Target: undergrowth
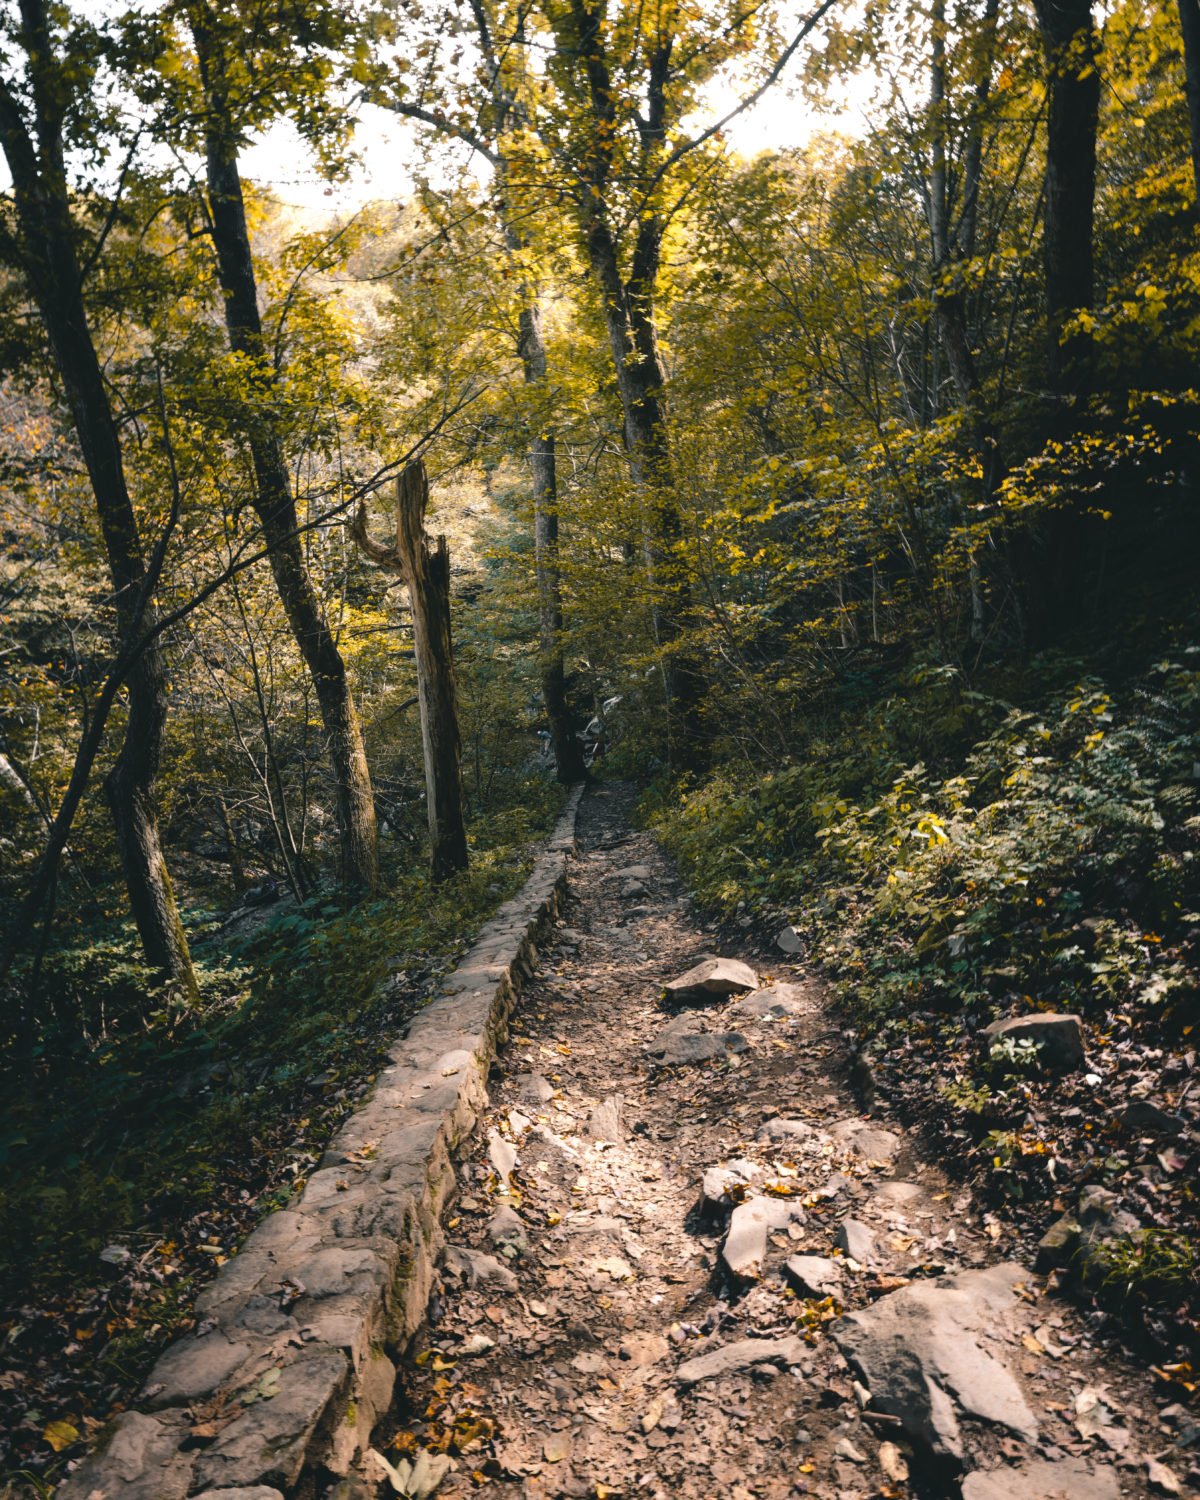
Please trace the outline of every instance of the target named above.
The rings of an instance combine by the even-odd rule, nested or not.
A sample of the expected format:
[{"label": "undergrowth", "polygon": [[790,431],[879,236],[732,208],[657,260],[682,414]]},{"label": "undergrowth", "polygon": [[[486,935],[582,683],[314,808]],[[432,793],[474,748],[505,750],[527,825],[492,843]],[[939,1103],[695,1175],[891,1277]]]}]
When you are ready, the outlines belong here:
[{"label": "undergrowth", "polygon": [[[1197,1197],[1187,1136],[1200,994],[1200,649],[1179,649],[1132,678],[1111,681],[1061,658],[1027,674],[1023,695],[966,683],[949,668],[913,672],[886,697],[845,716],[837,735],[804,743],[802,757],[772,774],[724,771],[701,785],[648,801],[649,815],[701,902],[720,919],[772,933],[785,923],[798,928],[811,960],[832,980],[877,1078],[904,1114],[925,1119],[940,1147],[986,1185],[1036,1237],[1082,1183],[1098,1182],[1116,1191],[1149,1231],[1146,1240],[1119,1252],[1107,1290],[1127,1303],[1158,1304],[1165,1337],[1200,1343],[1200,1324],[1174,1292],[1195,1262]],[[998,1015],[1069,1011],[1082,1017],[1089,1047],[1086,1066],[1068,1078],[1052,1073],[1031,1043],[980,1048],[977,1030]],[[1179,1112],[1180,1147],[1123,1128],[1119,1111],[1134,1100]]]}]

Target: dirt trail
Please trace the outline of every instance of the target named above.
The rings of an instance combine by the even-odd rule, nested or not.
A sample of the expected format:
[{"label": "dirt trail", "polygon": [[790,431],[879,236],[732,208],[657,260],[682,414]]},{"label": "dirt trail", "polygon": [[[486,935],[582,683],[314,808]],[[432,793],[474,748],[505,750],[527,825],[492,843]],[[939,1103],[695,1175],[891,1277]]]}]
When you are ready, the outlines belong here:
[{"label": "dirt trail", "polygon": [[[448,1232],[453,1248],[391,1423],[391,1461],[430,1447],[456,1459],[437,1495],[714,1497],[963,1495],[965,1500],[1135,1496],[1188,1491],[1190,1461],[1161,1420],[1149,1378],[1099,1346],[1081,1312],[1047,1294],[1032,1270],[994,1271],[1012,1255],[1005,1230],[886,1119],[864,1117],[844,1077],[844,1039],[816,984],[776,954],[739,952],[761,978],[795,986],[775,993],[787,1014],[754,1016],[737,999],[674,1014],[660,1002],[664,985],[715,948],[653,839],[630,830],[631,791],[612,785],[589,794],[580,813],[580,857],[564,922],[521,1004],[492,1083],[492,1107],[467,1162]],[[737,1158],[724,1203],[700,1207],[705,1170]],[[744,1273],[735,1278],[721,1258],[733,1206],[744,1195],[731,1254]],[[646,1048],[666,1046],[682,1061],[669,1067]],[[766,1245],[762,1274],[755,1279],[756,1239]]]}]

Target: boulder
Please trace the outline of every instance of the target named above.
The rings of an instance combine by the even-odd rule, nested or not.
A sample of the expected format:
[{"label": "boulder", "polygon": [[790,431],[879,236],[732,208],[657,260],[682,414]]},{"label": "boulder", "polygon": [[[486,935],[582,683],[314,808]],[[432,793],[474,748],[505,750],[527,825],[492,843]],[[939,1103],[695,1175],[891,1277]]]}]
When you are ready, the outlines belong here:
[{"label": "boulder", "polygon": [[1075,1014],[1036,1013],[1030,1015],[1000,1019],[981,1029],[979,1037],[985,1050],[990,1050],[993,1044],[1002,1040],[1031,1040],[1038,1048],[1040,1057],[1047,1066],[1065,1071],[1073,1070],[1083,1063],[1085,1055],[1084,1039],[1080,1018]]},{"label": "boulder", "polygon": [[790,1335],[776,1339],[756,1338],[742,1340],[716,1348],[683,1363],[676,1369],[675,1380],[681,1385],[687,1386],[757,1366],[769,1364],[783,1366],[800,1364],[808,1354],[808,1347],[800,1336]]},{"label": "boulder", "polygon": [[717,1062],[739,1052],[747,1052],[750,1045],[740,1032],[677,1032],[668,1038],[661,1051],[661,1062],[664,1068],[692,1068],[701,1062]]},{"label": "boulder", "polygon": [[308,1357],[302,1356],[282,1369],[274,1396],[246,1406],[240,1415],[201,1453],[196,1470],[200,1488],[231,1489],[264,1485],[288,1490],[299,1479],[313,1437],[329,1413],[346,1394],[350,1383],[350,1367],[342,1354],[326,1349]]},{"label": "boulder", "polygon": [[537,1074],[522,1074],[517,1076],[516,1083],[520,1097],[527,1102],[535,1104],[544,1104],[554,1097],[555,1088],[544,1076]]},{"label": "boulder", "polygon": [[797,1142],[814,1143],[826,1139],[811,1123],[801,1120],[782,1117],[776,1117],[765,1121],[757,1133],[760,1139],[775,1142]]},{"label": "boulder", "polygon": [[738,960],[709,956],[664,987],[667,999],[672,1004],[702,1004],[758,989],[758,977],[748,965]]},{"label": "boulder", "polygon": [[781,929],[775,939],[776,946],[785,953],[792,955],[798,955],[803,953],[805,948],[805,942],[802,934],[799,929],[792,925],[788,925]]},{"label": "boulder", "polygon": [[617,1095],[603,1100],[592,1112],[586,1125],[586,1133],[593,1140],[618,1143],[624,1139],[622,1118],[623,1096]]},{"label": "boulder", "polygon": [[1037,1437],[1037,1422],[1009,1366],[986,1346],[997,1341],[1013,1308],[1013,1286],[1029,1274],[1016,1264],[1000,1264],[934,1279],[915,1282],[833,1323],[831,1333],[839,1348],[870,1393],[872,1408],[896,1418],[914,1443],[935,1459],[962,1461],[964,1448],[958,1419],[964,1415],[999,1426],[1032,1443]]},{"label": "boulder", "polygon": [[786,1229],[791,1222],[803,1220],[803,1211],[799,1206],[782,1199],[754,1198],[740,1204],[733,1210],[720,1257],[729,1271],[739,1282],[757,1281],[762,1275],[766,1257],[768,1237],[771,1232]]}]

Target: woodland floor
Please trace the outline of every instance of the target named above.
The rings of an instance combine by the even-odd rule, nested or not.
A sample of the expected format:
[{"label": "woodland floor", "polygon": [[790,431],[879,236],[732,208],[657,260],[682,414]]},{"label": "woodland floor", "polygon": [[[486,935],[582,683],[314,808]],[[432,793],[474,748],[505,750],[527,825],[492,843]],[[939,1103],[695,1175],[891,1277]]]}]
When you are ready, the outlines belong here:
[{"label": "woodland floor", "polygon": [[[939,1166],[893,1118],[866,1118],[847,1079],[848,1049],[842,1021],[813,977],[764,950],[720,951],[801,990],[799,1014],[751,1020],[726,1001],[695,1013],[705,1031],[738,1030],[749,1048],[693,1066],[662,1067],[646,1050],[672,1021],[661,1000],[663,985],[716,947],[651,836],[631,831],[632,788],[612,784],[590,793],[580,809],[580,857],[561,925],[521,1003],[493,1078],[491,1108],[463,1170],[462,1192],[449,1225],[450,1242],[501,1258],[514,1275],[490,1284],[445,1275],[380,1447],[391,1461],[431,1448],[456,1459],[437,1494],[514,1496],[857,1497],[958,1492],[958,1482],[914,1453],[894,1421],[865,1410],[829,1330],[840,1313],[878,1304],[910,1281],[1028,1258],[1017,1231]],[[1020,1276],[1010,1310],[991,1319],[980,1340],[1016,1377],[1039,1427],[1032,1443],[968,1418],[962,1424],[970,1498],[1183,1494],[1200,1481],[1196,1431],[1088,1311],[1059,1296],[1031,1269]],[[735,1284],[719,1260],[726,1223],[698,1210],[704,1170],[733,1157],[760,1163],[774,1192],[801,1211],[771,1238],[761,1280]],[[871,1262],[843,1270],[838,1296],[804,1299],[781,1273],[789,1255],[831,1255],[840,1223],[859,1219],[875,1237]],[[800,1335],[791,1357],[687,1384],[678,1379],[679,1364],[746,1338],[778,1339]],[[824,1133],[846,1119],[897,1134],[881,1161],[860,1136],[860,1151]],[[495,1242],[495,1214],[515,1208],[526,1245],[516,1256]],[[776,1116],[809,1123],[818,1134],[763,1140],[759,1129]],[[640,896],[616,872],[648,866]],[[506,1146],[517,1152],[507,1194],[501,1172]],[[382,1495],[392,1485],[372,1467]]]}]

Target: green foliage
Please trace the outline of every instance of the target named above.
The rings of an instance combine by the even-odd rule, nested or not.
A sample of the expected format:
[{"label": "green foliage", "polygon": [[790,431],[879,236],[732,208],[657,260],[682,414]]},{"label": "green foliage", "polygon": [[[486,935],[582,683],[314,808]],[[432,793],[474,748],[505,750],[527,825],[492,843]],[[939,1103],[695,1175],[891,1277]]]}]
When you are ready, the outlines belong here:
[{"label": "green foliage", "polygon": [[[839,976],[855,1014],[873,1031],[918,1010],[988,1012],[1009,998],[1062,1010],[1151,1007],[1164,1027],[1188,1025],[1195,984],[1177,945],[1200,895],[1192,849],[1198,805],[1193,769],[1200,738],[1200,678],[1192,652],[1158,663],[1143,681],[1119,691],[1085,678],[1030,711],[975,697],[969,717],[990,717],[997,726],[934,773],[926,763],[892,763],[899,719],[922,715],[929,680],[865,722],[853,723],[839,746],[815,747],[812,760],[755,781],[716,778],[659,816],[659,824],[704,902],[728,914],[741,907],[767,921],[788,920],[811,935],[813,954]],[[1021,1073],[1033,1061],[1015,1053],[994,1059],[997,1072]]]}]

